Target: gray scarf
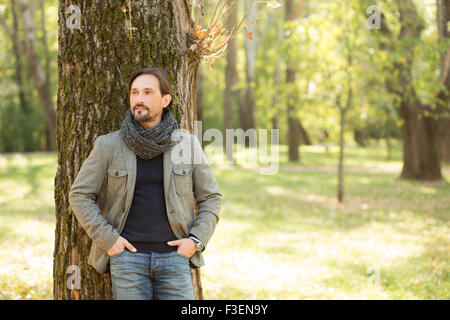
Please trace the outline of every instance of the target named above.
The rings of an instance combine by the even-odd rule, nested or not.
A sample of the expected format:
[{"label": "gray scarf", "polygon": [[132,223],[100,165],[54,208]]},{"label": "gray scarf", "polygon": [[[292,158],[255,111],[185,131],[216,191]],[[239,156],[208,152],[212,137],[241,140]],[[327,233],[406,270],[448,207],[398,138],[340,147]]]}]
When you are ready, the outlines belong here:
[{"label": "gray scarf", "polygon": [[121,125],[121,136],[129,148],[134,151],[136,155],[145,160],[149,160],[170,149],[180,141],[172,141],[171,136],[174,131],[178,129],[178,125],[172,113],[168,110],[164,110],[160,123],[156,126],[147,130],[139,124],[135,119],[129,108]]}]

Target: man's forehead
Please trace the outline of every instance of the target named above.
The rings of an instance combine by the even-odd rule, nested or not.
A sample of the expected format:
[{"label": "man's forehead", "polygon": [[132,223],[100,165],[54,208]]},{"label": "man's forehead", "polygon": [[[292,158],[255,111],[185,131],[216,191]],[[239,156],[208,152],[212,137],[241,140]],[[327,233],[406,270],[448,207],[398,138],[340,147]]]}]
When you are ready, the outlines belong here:
[{"label": "man's forehead", "polygon": [[149,75],[145,74],[137,77],[134,80],[132,84],[131,90],[137,90],[141,89],[146,90],[155,90],[159,88],[159,84],[158,79],[153,75]]}]

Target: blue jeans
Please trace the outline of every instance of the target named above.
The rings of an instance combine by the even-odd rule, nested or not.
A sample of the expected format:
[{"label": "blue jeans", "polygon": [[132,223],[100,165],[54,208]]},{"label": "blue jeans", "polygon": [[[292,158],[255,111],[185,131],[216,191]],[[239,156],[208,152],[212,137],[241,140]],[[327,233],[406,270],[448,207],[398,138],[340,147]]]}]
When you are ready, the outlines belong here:
[{"label": "blue jeans", "polygon": [[132,253],[126,249],[119,254],[110,257],[110,267],[113,295],[116,300],[194,300],[194,293],[190,268],[189,259],[175,252],[165,253],[158,253],[154,252],[148,253]]}]

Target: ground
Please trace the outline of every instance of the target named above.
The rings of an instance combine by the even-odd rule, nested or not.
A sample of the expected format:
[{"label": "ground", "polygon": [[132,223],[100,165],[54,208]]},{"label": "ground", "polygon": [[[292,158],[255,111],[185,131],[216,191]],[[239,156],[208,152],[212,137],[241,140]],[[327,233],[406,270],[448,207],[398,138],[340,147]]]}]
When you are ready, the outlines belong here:
[{"label": "ground", "polygon": [[[401,170],[401,149],[395,147],[391,161],[385,158],[385,150],[381,147],[362,148],[350,147],[346,149],[344,188],[344,203],[338,203],[336,199],[337,173],[337,149],[331,147],[328,153],[323,146],[301,146],[301,164],[287,162],[287,147],[280,146],[280,169],[275,175],[261,175],[257,163],[234,166],[213,162],[213,170],[224,198],[220,221],[204,255],[206,264],[201,270],[205,299],[448,299],[450,291],[449,265],[450,257],[449,219],[450,207],[450,184],[445,182],[430,183],[396,180]],[[52,272],[55,223],[53,186],[57,163],[55,153],[0,155],[0,299],[52,299]],[[450,165],[446,164],[443,169],[445,179],[450,182]]]}]

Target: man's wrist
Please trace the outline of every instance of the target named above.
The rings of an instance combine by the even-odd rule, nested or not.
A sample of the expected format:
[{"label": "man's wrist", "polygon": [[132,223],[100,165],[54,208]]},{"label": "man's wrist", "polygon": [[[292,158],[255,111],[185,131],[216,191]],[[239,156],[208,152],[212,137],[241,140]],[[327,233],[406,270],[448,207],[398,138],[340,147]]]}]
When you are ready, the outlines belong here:
[{"label": "man's wrist", "polygon": [[199,252],[203,251],[204,250],[204,246],[202,242],[196,237],[192,235],[189,235],[189,238],[193,240],[196,246],[196,251]]}]

